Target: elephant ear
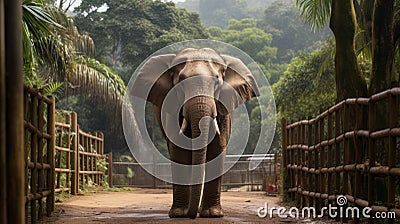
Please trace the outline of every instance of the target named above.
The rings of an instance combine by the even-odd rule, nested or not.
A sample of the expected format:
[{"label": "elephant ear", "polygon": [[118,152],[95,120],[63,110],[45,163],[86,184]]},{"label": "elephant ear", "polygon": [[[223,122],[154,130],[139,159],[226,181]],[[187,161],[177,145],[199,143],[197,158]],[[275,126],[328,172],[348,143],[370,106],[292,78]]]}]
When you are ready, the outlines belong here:
[{"label": "elephant ear", "polygon": [[174,54],[167,54],[161,55],[154,56],[148,59],[141,67],[137,75],[132,87],[131,95],[138,96],[150,102],[156,106],[161,107],[164,99],[171,88],[173,87],[172,80],[170,73],[170,66],[172,61],[176,55]]},{"label": "elephant ear", "polygon": [[224,83],[220,93],[219,100],[221,102],[224,104],[225,108],[221,108],[221,103],[217,104],[219,112],[223,114],[230,113],[235,109],[242,103],[251,99],[252,98],[260,95],[258,87],[254,78],[251,72],[243,62],[238,58],[227,55],[221,55],[225,62],[227,67],[223,77]]}]

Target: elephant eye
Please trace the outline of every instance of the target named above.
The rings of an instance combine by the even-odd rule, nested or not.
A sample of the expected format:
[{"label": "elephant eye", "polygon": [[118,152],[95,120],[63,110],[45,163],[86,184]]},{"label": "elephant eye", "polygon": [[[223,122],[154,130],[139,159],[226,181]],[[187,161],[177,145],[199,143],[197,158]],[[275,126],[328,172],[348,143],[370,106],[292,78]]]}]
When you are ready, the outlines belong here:
[{"label": "elephant eye", "polygon": [[215,83],[215,90],[217,90],[220,86],[220,82],[219,78],[216,78]]},{"label": "elephant eye", "polygon": [[184,80],[186,76],[185,75],[181,73],[181,74],[178,75],[179,82],[183,81]]}]

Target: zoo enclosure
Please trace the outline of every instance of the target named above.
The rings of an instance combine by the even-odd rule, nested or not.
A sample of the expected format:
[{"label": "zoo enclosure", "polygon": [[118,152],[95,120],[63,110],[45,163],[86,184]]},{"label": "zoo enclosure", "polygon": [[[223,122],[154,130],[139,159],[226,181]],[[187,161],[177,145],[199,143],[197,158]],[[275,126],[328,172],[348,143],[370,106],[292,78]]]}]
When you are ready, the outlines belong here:
[{"label": "zoo enclosure", "polygon": [[[256,155],[252,159],[253,155],[227,155],[225,163],[229,165],[233,164],[232,168],[223,175],[222,182],[223,187],[227,189],[246,186],[248,190],[266,190],[270,189],[271,193],[277,193],[279,175],[280,169],[280,165],[275,154],[263,154],[261,155]],[[128,162],[112,161],[110,167],[110,175],[109,179],[113,182],[109,186],[122,187],[162,188],[172,188],[171,184],[158,179],[149,174],[142,166],[149,170],[155,170],[156,176],[165,176],[170,175],[171,168],[170,163],[152,163],[140,164],[132,162]],[[262,159],[262,160],[259,166],[253,170],[249,170],[249,165],[252,160],[258,160]]]},{"label": "zoo enclosure", "polygon": [[[65,191],[75,195],[78,192],[80,183],[91,181],[93,185],[102,185],[105,175],[104,170],[98,170],[97,162],[102,159],[105,160],[104,149],[104,139],[102,133],[97,133],[93,135],[86,133],[79,129],[77,122],[77,117],[76,113],[66,114],[63,122],[56,122],[55,100],[54,97],[47,97],[38,89],[24,86],[24,135],[25,157],[25,220],[34,223],[42,218],[45,209],[48,216],[54,211],[55,201],[55,193]],[[19,191],[22,189],[12,189],[11,190]]]},{"label": "zoo enclosure", "polygon": [[391,212],[400,218],[400,157],[399,149],[400,131],[399,102],[400,88],[396,87],[374,95],[369,98],[358,98],[345,100],[337,104],[313,119],[301,121],[288,125],[286,121],[282,120],[282,162],[286,173],[284,181],[284,191],[288,193],[291,200],[296,201],[297,206],[321,208],[329,203],[335,204],[338,195],[344,195],[351,204],[360,207],[371,207],[373,212]]}]

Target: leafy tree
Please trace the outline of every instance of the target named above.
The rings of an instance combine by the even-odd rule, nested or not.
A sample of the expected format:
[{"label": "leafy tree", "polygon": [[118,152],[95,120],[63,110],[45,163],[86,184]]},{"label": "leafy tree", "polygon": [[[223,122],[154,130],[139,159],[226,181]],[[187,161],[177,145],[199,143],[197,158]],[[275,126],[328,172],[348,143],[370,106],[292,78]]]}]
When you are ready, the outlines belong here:
[{"label": "leafy tree", "polygon": [[[172,2],[164,3],[160,1],[144,0],[130,0],[128,1],[116,0],[99,1],[95,0],[83,0],[81,5],[75,9],[76,15],[75,19],[79,28],[90,35],[93,39],[97,46],[96,58],[117,70],[123,77],[126,82],[135,68],[148,56],[155,51],[165,46],[175,42],[189,39],[204,38],[208,38],[197,14],[189,13],[185,10],[176,8]],[[101,7],[106,8],[106,10],[100,11]]]},{"label": "leafy tree", "polygon": [[262,28],[266,32],[272,34],[273,39],[271,45],[278,48],[277,57],[277,61],[281,63],[284,62],[289,63],[292,58],[297,55],[299,51],[306,51],[311,52],[316,49],[319,48],[326,36],[330,35],[329,29],[325,28],[318,32],[312,32],[309,27],[309,26],[299,19],[300,14],[294,2],[289,0],[290,1],[275,1],[266,9],[263,18],[258,23],[258,27]]},{"label": "leafy tree", "polygon": [[246,6],[245,1],[241,0],[219,0],[217,1],[213,0],[200,0],[199,8],[200,12],[200,17],[206,26],[218,26],[223,28],[226,27],[230,19],[235,19],[239,20],[247,17],[246,16],[243,10]]},{"label": "leafy tree", "polygon": [[[52,4],[43,0],[25,0],[22,5],[23,9],[23,24],[24,66],[26,83],[33,85],[37,85],[39,88],[55,82],[66,82],[73,86],[79,86],[79,88],[75,88],[75,92],[89,93],[105,101],[112,103],[117,107],[122,104],[122,98],[125,92],[125,86],[119,77],[113,74],[109,69],[90,58],[94,50],[94,46],[90,37],[80,34],[74,24],[72,19],[67,16],[62,12],[57,10]],[[98,69],[103,66],[104,69]],[[97,67],[93,66],[96,63]]]},{"label": "leafy tree", "polygon": [[248,18],[239,21],[234,19],[230,20],[227,29],[222,29],[218,27],[211,27],[207,29],[211,36],[211,38],[231,44],[243,50],[253,58],[257,63],[272,83],[278,80],[279,76],[283,73],[285,66],[281,66],[277,64],[273,63],[273,61],[276,57],[277,48],[271,47],[272,39],[272,35],[264,32],[263,30],[256,27],[256,20]]},{"label": "leafy tree", "polygon": [[310,54],[304,53],[297,57],[293,58],[286,71],[279,81],[273,86],[277,107],[279,113],[278,117],[282,118],[283,117],[293,120],[299,120],[318,115],[320,111],[328,108],[335,103],[334,67],[333,60],[331,60],[322,74],[320,69],[334,46],[331,42],[327,42],[322,49],[316,51]]},{"label": "leafy tree", "polygon": [[187,10],[192,12],[196,12],[200,14],[201,19],[206,26],[217,26],[222,28],[226,28],[230,19],[239,19],[248,18],[261,19],[264,13],[264,11],[274,0],[220,0],[216,1],[208,0],[204,1],[200,0],[186,0],[186,1],[178,3],[177,4],[178,7],[187,9]]},{"label": "leafy tree", "polygon": [[[63,102],[78,102],[78,106],[72,108],[76,111],[81,112],[79,115],[81,126],[88,130],[102,130],[105,134],[106,140],[106,144],[113,144],[112,140],[117,139],[122,134],[114,135],[118,129],[116,121],[120,113],[115,112],[122,106],[122,99],[125,93],[125,85],[119,76],[109,68],[103,64],[92,58],[94,51],[94,44],[92,40],[89,36],[80,34],[74,24],[74,21],[63,12],[55,8],[50,2],[43,0],[25,0],[22,5],[23,9],[23,34],[25,82],[31,86],[35,85],[39,88],[43,88],[46,94],[58,91],[59,99],[57,102],[57,108],[66,109],[71,109],[71,106],[77,104],[63,104]],[[84,94],[86,101],[82,100],[78,101],[81,97],[71,97],[70,94]],[[93,122],[87,118],[98,117],[102,116],[100,122]],[[64,83],[64,88],[68,93],[66,98],[60,88]],[[99,103],[108,106],[105,108],[98,108]],[[90,110],[82,110],[87,105],[91,105]],[[97,126],[97,124],[103,125],[103,127]],[[124,144],[124,140],[118,140]]]}]

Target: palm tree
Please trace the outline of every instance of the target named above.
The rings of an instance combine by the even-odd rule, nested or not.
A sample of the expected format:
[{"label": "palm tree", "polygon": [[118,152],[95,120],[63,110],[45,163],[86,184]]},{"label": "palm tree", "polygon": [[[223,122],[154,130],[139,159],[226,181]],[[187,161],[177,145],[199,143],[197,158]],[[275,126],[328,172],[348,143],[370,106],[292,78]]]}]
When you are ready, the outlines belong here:
[{"label": "palm tree", "polygon": [[[56,87],[63,83],[67,83],[72,89],[72,93],[76,93],[89,94],[99,100],[112,103],[118,108],[122,105],[123,98],[126,88],[120,77],[108,67],[92,58],[94,54],[94,45],[93,41],[89,36],[80,34],[74,24],[73,20],[63,12],[43,0],[23,0],[23,7],[24,65],[26,82],[32,85],[45,86],[51,83],[57,83]],[[49,86],[54,88],[54,84]]]},{"label": "palm tree", "polygon": [[363,96],[367,94],[367,88],[365,80],[362,78],[360,69],[358,65],[354,39],[355,39],[357,25],[356,16],[353,0],[339,0],[341,1],[329,0],[324,1],[316,0],[297,0],[297,4],[301,10],[301,14],[305,21],[310,24],[315,28],[319,28],[324,26],[329,20],[329,25],[334,34],[336,46],[335,53],[335,73],[337,96],[337,100],[340,101],[346,98],[351,97]]},{"label": "palm tree", "polygon": [[398,42],[400,34],[400,0],[360,0],[356,1],[350,0],[342,0],[338,1],[332,0],[321,1],[317,0],[297,0],[297,4],[300,8],[302,17],[314,28],[322,28],[329,20],[331,29],[335,36],[336,43],[335,66],[337,93],[338,100],[342,100],[348,97],[362,96],[368,94],[366,86],[366,82],[361,76],[359,67],[357,61],[357,54],[360,54],[365,58],[372,61],[372,71],[370,76],[369,95],[390,87],[395,78],[393,68],[395,57],[394,49],[399,46]]}]

